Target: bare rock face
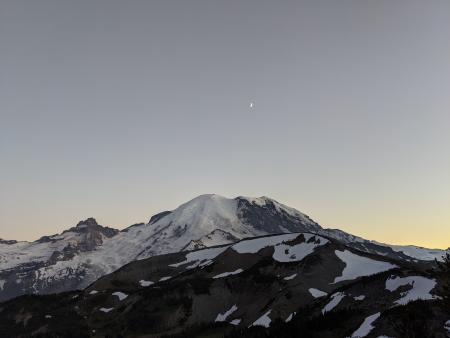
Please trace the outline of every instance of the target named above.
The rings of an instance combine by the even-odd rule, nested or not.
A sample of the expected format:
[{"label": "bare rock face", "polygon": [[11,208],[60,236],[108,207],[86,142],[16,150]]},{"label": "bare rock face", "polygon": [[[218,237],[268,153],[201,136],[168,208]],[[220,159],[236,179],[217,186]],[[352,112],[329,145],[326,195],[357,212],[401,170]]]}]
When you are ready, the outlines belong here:
[{"label": "bare rock face", "polygon": [[45,236],[34,242],[4,241],[0,243],[0,285],[0,301],[26,293],[49,293],[63,291],[76,288],[83,283],[86,273],[87,262],[78,263],[77,259],[83,255],[94,252],[103,245],[104,241],[113,237],[120,231],[99,225],[94,218],[90,218],[80,222],[75,226],[57,235]]}]

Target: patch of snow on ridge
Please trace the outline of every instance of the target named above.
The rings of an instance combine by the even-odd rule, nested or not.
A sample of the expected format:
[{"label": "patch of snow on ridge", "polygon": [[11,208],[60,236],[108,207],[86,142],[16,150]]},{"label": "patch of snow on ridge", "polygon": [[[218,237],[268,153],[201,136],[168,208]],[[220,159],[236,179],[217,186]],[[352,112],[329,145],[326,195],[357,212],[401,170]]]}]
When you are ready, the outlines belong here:
[{"label": "patch of snow on ridge", "polygon": [[263,315],[259,318],[251,325],[249,326],[262,326],[267,328],[270,326],[271,320],[269,316],[269,315],[271,312],[271,310],[269,310]]},{"label": "patch of snow on ridge", "polygon": [[128,296],[128,295],[122,292],[119,291],[117,292],[112,293],[113,296],[117,296],[119,299],[121,301],[127,298]]},{"label": "patch of snow on ridge", "polygon": [[283,278],[285,280],[290,280],[294,279],[297,275],[297,273],[294,274]]},{"label": "patch of snow on ridge", "polygon": [[204,249],[187,253],[184,261],[177,263],[168,265],[174,267],[178,267],[190,263],[194,263],[185,268],[189,269],[204,265],[211,261],[227,249],[230,246],[223,246],[225,247],[212,248]]},{"label": "patch of snow on ridge", "polygon": [[147,287],[155,283],[151,281],[141,280],[140,279],[139,284],[143,287]]},{"label": "patch of snow on ridge", "polygon": [[358,329],[352,334],[351,338],[357,338],[366,337],[374,327],[372,324],[380,317],[380,312],[377,313],[367,317]]},{"label": "patch of snow on ridge", "polygon": [[285,321],[286,323],[292,320],[292,319],[296,314],[296,312],[291,313],[288,317],[287,317]]},{"label": "patch of snow on ridge", "polygon": [[[323,245],[329,242],[328,240],[322,237],[310,234],[304,233],[303,235],[305,238],[306,242],[296,244],[292,246],[285,244],[276,244],[275,249],[273,256],[274,259],[280,262],[289,262],[300,261],[308,255],[312,253],[315,248]],[[311,242],[308,241],[311,240]]]},{"label": "patch of snow on ridge", "polygon": [[113,310],[115,308],[105,308],[103,307],[99,309],[101,312],[107,313]]},{"label": "patch of snow on ridge", "polygon": [[390,263],[375,260],[361,256],[355,254],[347,250],[342,251],[336,250],[335,251],[336,256],[346,264],[341,276],[336,277],[333,283],[337,283],[341,281],[347,280],[351,280],[355,279],[359,277],[368,276],[389,270],[398,267]]},{"label": "patch of snow on ridge", "polygon": [[381,243],[374,241],[370,241],[376,244],[383,246],[388,247],[397,252],[401,252],[407,256],[417,259],[427,261],[435,260],[442,261],[446,253],[446,250],[436,249],[431,249],[410,245],[403,246],[401,245],[393,245]]},{"label": "patch of snow on ridge", "polygon": [[386,289],[392,292],[396,290],[401,286],[410,285],[411,289],[407,291],[401,293],[401,298],[395,301],[396,304],[403,305],[407,304],[408,302],[420,299],[425,300],[430,300],[436,298],[430,292],[434,289],[436,285],[436,281],[434,279],[430,279],[420,276],[399,277],[395,276],[395,277],[392,276],[386,280]]},{"label": "patch of snow on ridge", "polygon": [[235,304],[228,310],[223,314],[219,313],[216,318],[215,321],[216,322],[222,322],[226,321],[227,318],[234,312],[238,309],[237,305]]},{"label": "patch of snow on ridge", "polygon": [[241,320],[242,319],[235,319],[231,321],[230,324],[235,325],[236,326],[240,324]]},{"label": "patch of snow on ridge", "polygon": [[345,294],[341,292],[339,292],[332,295],[331,298],[330,302],[326,304],[322,311],[323,314],[330,311],[336,307],[341,301],[345,296]]},{"label": "patch of snow on ridge", "polygon": [[[307,233],[292,233],[290,234],[277,235],[252,239],[244,240],[231,246],[233,250],[239,253],[256,253],[266,247],[273,246],[274,250],[273,259],[274,259],[280,262],[287,262],[300,261],[305,257],[313,252],[316,247],[326,244],[328,240],[319,236]],[[295,240],[298,236],[302,236],[305,238],[305,242],[292,245],[293,246],[283,243]]]},{"label": "patch of snow on ridge", "polygon": [[299,234],[286,234],[282,235],[278,235],[259,238],[244,240],[231,246],[233,250],[241,254],[246,253],[256,253],[262,249],[266,247],[273,246],[280,244],[285,241],[289,241],[293,240],[299,236]]},{"label": "patch of snow on ridge", "polygon": [[318,298],[323,297],[327,295],[327,293],[320,290],[313,288],[311,288],[308,290],[314,298]]},{"label": "patch of snow on ridge", "polygon": [[173,277],[167,276],[163,277],[162,277],[158,280],[161,282],[166,281],[172,278]]},{"label": "patch of snow on ridge", "polygon": [[243,272],[243,269],[237,269],[237,270],[230,272],[225,272],[220,274],[213,277],[213,279],[216,279],[226,277],[231,275],[235,275],[240,273]]}]

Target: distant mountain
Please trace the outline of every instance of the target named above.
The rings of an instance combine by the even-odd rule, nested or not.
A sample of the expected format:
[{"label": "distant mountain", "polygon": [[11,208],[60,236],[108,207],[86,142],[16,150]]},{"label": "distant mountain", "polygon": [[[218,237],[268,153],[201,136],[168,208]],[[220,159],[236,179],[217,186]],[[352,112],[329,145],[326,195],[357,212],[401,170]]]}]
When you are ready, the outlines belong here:
[{"label": "distant mountain", "polygon": [[305,214],[267,197],[254,198],[242,197],[231,199],[212,194],[199,196],[171,211],[166,211],[153,216],[148,223],[135,224],[121,231],[98,225],[93,218],[87,219],[59,235],[46,236],[34,242],[0,241],[0,301],[12,298],[26,293],[41,294],[52,293],[84,288],[102,276],[112,272],[130,262],[158,255],[219,245],[233,243],[241,239],[270,234],[306,232],[315,233],[336,239],[356,249],[396,259],[402,259],[408,261],[431,260],[441,257],[445,251],[410,247],[391,246],[365,240],[338,230],[324,229]]},{"label": "distant mountain", "polygon": [[[84,290],[45,296],[25,296],[0,304],[0,331],[6,337],[27,337],[33,335],[57,337],[169,337],[330,337],[446,337],[450,326],[450,316],[439,296],[442,289],[442,281],[431,267],[431,262],[425,265],[358,251],[337,240],[316,234],[303,232],[261,237],[243,240],[237,243],[194,251],[168,254],[135,261],[100,279]],[[172,222],[180,216],[173,215]]]},{"label": "distant mountain", "polygon": [[241,198],[229,199],[216,195],[201,195],[173,210],[154,215],[147,224],[136,224],[120,232],[97,224],[95,220],[91,218],[82,222],[59,235],[46,236],[34,242],[24,242],[6,241],[0,242],[0,301],[28,293],[51,293],[83,288],[102,276],[113,271],[134,260],[141,259],[160,254],[235,242],[242,238],[268,234],[295,231],[317,231],[321,227],[306,215],[266,197],[258,198]]}]

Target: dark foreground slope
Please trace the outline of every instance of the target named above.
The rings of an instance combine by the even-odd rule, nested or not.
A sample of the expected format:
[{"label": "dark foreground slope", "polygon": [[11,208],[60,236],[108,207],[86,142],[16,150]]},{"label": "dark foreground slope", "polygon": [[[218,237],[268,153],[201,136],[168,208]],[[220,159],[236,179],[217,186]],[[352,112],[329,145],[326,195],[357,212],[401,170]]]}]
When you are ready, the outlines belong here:
[{"label": "dark foreground slope", "polygon": [[23,296],[0,305],[0,337],[159,337],[163,336],[194,337],[364,337],[447,337],[446,323],[450,318],[438,296],[441,291],[441,283],[429,266],[402,261],[356,251],[335,240],[308,233],[299,233],[263,237],[241,241],[235,244],[196,251],[163,255],[130,263],[112,274],[103,277],[83,291],[44,296]]}]

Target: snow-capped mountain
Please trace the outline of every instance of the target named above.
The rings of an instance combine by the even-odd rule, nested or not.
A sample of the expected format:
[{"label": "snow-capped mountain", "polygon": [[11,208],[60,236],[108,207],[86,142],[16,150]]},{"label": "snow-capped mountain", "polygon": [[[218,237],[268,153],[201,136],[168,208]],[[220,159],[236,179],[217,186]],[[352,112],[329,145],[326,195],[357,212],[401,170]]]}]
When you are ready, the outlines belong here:
[{"label": "snow-capped mountain", "polygon": [[0,242],[0,301],[27,293],[52,293],[85,287],[100,277],[117,269],[134,260],[167,253],[235,242],[239,239],[261,235],[287,232],[314,231],[320,230],[320,226],[304,214],[266,197],[256,198],[241,197],[230,199],[215,195],[201,195],[171,211],[163,212],[152,217],[148,223],[137,224],[120,231],[98,225],[93,218],[81,222],[76,226],[58,235],[44,237],[34,242],[24,242],[6,241]]},{"label": "snow-capped mountain", "polygon": [[432,251],[424,248],[390,246],[365,240],[338,230],[323,229],[307,215],[267,197],[254,198],[242,197],[231,199],[212,194],[199,196],[171,211],[166,211],[153,216],[148,223],[136,224],[120,231],[99,225],[91,218],[66,231],[59,235],[47,236],[33,242],[0,241],[0,301],[28,293],[51,293],[84,288],[100,277],[116,270],[129,262],[163,254],[197,249],[236,242],[240,239],[270,234],[308,232],[336,239],[359,250],[396,259],[413,260],[430,260],[443,255],[443,250]]},{"label": "snow-capped mountain", "polygon": [[330,337],[446,337],[449,314],[442,297],[445,280],[439,269],[430,269],[432,262],[426,265],[395,260],[382,255],[368,254],[347,246],[336,240],[310,233],[289,233],[245,239],[235,243],[192,251],[168,254],[135,261],[99,279],[84,290],[39,297],[21,297],[1,304],[0,332],[9,337],[29,336],[35,333],[58,337],[148,337],[300,337],[322,338]]}]

